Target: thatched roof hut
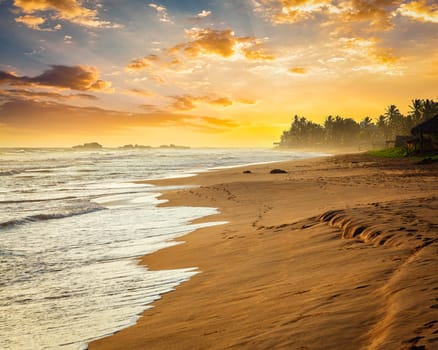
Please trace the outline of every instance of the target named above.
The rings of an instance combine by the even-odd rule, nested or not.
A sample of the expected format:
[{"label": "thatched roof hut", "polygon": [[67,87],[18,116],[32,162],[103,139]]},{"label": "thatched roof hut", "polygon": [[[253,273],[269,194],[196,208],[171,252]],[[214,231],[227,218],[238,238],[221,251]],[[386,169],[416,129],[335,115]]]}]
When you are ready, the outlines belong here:
[{"label": "thatched roof hut", "polygon": [[429,151],[437,152],[438,148],[438,115],[435,115],[434,117],[418,125],[411,129],[411,133],[418,138],[420,152]]},{"label": "thatched roof hut", "polygon": [[438,135],[438,114],[432,118],[418,125],[411,129],[411,133],[416,136],[419,135]]}]

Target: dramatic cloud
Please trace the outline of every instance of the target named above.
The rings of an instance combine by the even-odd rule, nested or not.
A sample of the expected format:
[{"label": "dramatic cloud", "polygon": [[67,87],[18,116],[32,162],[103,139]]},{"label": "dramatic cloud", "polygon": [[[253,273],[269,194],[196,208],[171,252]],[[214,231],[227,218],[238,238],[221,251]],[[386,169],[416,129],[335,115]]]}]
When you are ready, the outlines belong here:
[{"label": "dramatic cloud", "polygon": [[101,91],[112,92],[111,83],[103,80],[99,80],[99,73],[97,69],[93,67],[80,65],[76,66],[71,66],[53,65],[52,67],[36,77],[18,76],[9,72],[0,71],[0,83],[7,83],[13,85],[31,85],[50,86],[75,90],[84,91],[88,90],[93,91]]},{"label": "dramatic cloud", "polygon": [[189,30],[186,30],[186,34],[190,41],[176,45],[168,51],[173,54],[180,53],[188,57],[195,58],[204,55],[215,55],[227,58],[240,53],[244,55],[247,59],[254,60],[270,60],[275,57],[264,52],[263,44],[259,39],[252,37],[237,37],[232,29],[218,30],[208,28],[193,28]]},{"label": "dramatic cloud", "polygon": [[67,134],[73,131],[79,132],[83,130],[89,133],[96,129],[100,132],[128,129],[135,127],[183,127],[205,132],[222,132],[238,126],[233,120],[203,116],[199,116],[160,111],[145,113],[130,113],[98,108],[86,107],[78,107],[64,104],[48,102],[38,102],[27,100],[13,100],[0,105],[0,124],[7,127],[16,128],[24,128],[44,133],[50,130],[55,130],[59,133]]},{"label": "dramatic cloud", "polygon": [[158,17],[160,22],[169,23],[173,23],[173,22],[169,17],[167,11],[167,9],[163,6],[152,3],[148,5],[157,11]]},{"label": "dramatic cloud", "polygon": [[231,30],[222,30],[206,29],[194,28],[190,30],[186,30],[186,34],[192,41],[179,44],[170,49],[171,54],[181,52],[185,55],[191,57],[197,57],[203,54],[212,54],[224,57],[229,57],[233,55],[236,42],[234,38],[234,32]]},{"label": "dramatic cloud", "polygon": [[[47,21],[47,18],[64,20],[77,24],[89,27],[100,28],[115,28],[120,26],[107,21],[99,20],[97,10],[87,8],[83,6],[80,1],[76,0],[14,0],[14,5],[23,13],[27,14],[42,13],[46,13],[46,18],[42,18]],[[33,19],[26,18],[20,22],[27,24]],[[34,29],[38,29],[38,24]]]},{"label": "dramatic cloud", "polygon": [[337,32],[347,33],[351,33],[359,30],[372,32],[388,30],[393,28],[392,20],[394,12],[404,0],[347,0],[343,1],[331,0],[253,0],[255,12],[275,25],[284,24],[291,24],[317,18],[320,25],[334,25]]},{"label": "dramatic cloud", "polygon": [[141,58],[134,59],[126,66],[126,70],[130,71],[147,70],[150,79],[160,84],[166,83],[162,78],[157,75],[157,72],[181,72],[188,73],[193,72],[194,65],[199,67],[199,58],[206,57],[217,57],[225,59],[256,61],[265,61],[274,60],[275,56],[267,52],[264,45],[264,40],[253,37],[239,37],[230,29],[221,30],[209,29],[194,28],[185,31],[188,41],[176,45],[168,49],[164,49],[161,55],[152,54]]},{"label": "dramatic cloud", "polygon": [[406,4],[401,5],[397,12],[403,16],[409,17],[414,20],[425,22],[438,23],[438,4],[429,4],[424,0],[420,0],[418,1],[413,1]]}]

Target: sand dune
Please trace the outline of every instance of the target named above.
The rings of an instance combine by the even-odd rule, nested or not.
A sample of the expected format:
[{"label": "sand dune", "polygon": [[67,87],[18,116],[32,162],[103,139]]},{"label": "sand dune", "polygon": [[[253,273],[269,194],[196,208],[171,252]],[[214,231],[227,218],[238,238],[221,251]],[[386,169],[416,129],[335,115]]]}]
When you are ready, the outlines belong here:
[{"label": "sand dune", "polygon": [[[438,258],[438,168],[437,164],[417,165],[407,160],[382,160],[359,155],[350,155],[270,165],[264,165],[216,171],[191,178],[160,181],[159,184],[199,184],[200,188],[166,192],[167,205],[199,205],[219,207],[221,214],[201,220],[227,220],[228,224],[199,230],[182,238],[186,243],[160,251],[142,259],[142,263],[153,269],[160,269],[197,266],[202,272],[158,301],[153,309],[146,311],[136,325],[107,338],[91,343],[89,349],[412,349],[438,349]],[[268,174],[274,167],[286,170],[288,174]],[[252,172],[243,174],[244,169]]]}]

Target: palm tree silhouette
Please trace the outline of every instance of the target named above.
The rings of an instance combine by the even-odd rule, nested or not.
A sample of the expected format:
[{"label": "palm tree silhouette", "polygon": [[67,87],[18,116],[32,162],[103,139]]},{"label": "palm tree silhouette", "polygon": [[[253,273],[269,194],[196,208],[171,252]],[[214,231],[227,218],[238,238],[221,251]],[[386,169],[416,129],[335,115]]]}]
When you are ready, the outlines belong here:
[{"label": "palm tree silhouette", "polygon": [[413,126],[418,124],[422,121],[423,111],[423,100],[419,99],[414,99],[409,107],[411,110],[409,115],[411,116],[412,120]]}]

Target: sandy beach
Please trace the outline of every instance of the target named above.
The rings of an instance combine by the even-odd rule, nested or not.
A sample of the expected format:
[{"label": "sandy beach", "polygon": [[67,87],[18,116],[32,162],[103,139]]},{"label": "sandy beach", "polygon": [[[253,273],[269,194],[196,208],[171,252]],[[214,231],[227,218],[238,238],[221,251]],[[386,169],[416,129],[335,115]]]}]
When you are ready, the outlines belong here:
[{"label": "sandy beach", "polygon": [[[179,239],[184,243],[144,257],[140,262],[152,270],[198,267],[201,273],[177,287],[176,291],[166,294],[131,327],[108,337],[89,343],[89,350],[106,349],[342,349],[438,349],[438,164],[417,164],[412,160],[390,160],[361,155],[343,155],[330,157],[218,170],[188,178],[154,181],[158,185],[200,185],[196,188],[166,192],[163,196],[169,206],[205,206],[219,208],[220,214],[204,218],[203,221],[227,221],[227,224],[201,229]],[[273,168],[285,169],[286,174],[269,174]]]}]

